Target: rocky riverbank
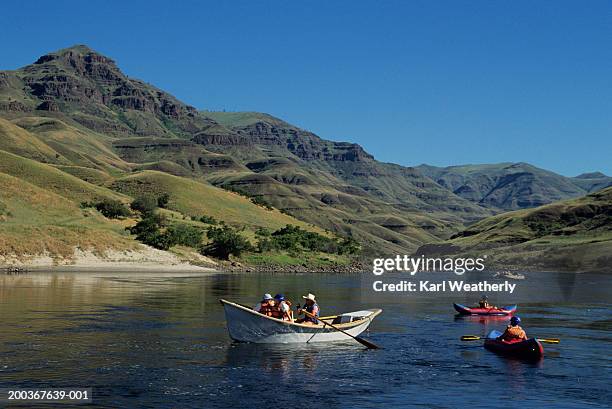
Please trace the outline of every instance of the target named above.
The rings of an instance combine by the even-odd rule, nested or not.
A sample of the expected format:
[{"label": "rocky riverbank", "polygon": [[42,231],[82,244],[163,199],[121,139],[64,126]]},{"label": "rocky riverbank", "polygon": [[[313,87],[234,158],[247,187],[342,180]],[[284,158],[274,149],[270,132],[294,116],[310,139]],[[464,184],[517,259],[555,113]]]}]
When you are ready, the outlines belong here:
[{"label": "rocky riverbank", "polygon": [[360,262],[354,262],[350,264],[308,265],[283,265],[270,263],[253,265],[247,265],[234,261],[230,262],[220,262],[217,267],[220,271],[233,272],[251,272],[255,273],[260,272],[289,273],[357,273],[367,271],[368,266]]}]

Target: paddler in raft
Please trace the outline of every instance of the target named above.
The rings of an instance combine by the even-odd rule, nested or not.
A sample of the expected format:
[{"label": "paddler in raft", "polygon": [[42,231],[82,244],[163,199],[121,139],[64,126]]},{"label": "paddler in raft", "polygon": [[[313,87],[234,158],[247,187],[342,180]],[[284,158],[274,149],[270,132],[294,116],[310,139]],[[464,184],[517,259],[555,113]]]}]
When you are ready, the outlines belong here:
[{"label": "paddler in raft", "polygon": [[300,318],[295,321],[296,323],[300,323],[308,325],[317,325],[319,321],[315,318],[320,316],[320,310],[318,305],[315,299],[315,295],[310,293],[305,296],[301,296],[305,301],[304,308],[299,308],[296,314],[300,315],[307,311],[304,318]]},{"label": "paddler in raft", "polygon": [[488,302],[488,297],[485,295],[484,294],[478,304],[480,308],[489,309],[497,309],[497,307],[492,305]]},{"label": "paddler in raft", "polygon": [[510,319],[510,323],[507,327],[502,335],[498,339],[502,341],[509,342],[515,342],[525,340],[527,340],[527,336],[525,331],[520,327],[521,320],[518,316],[514,316]]}]

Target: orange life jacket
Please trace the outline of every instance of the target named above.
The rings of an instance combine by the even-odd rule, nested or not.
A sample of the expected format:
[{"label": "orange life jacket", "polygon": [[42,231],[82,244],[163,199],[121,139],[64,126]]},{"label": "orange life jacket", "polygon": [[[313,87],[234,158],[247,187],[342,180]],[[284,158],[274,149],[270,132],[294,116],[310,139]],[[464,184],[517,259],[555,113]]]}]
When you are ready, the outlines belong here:
[{"label": "orange life jacket", "polygon": [[519,326],[514,326],[508,325],[503,335],[502,336],[502,340],[510,342],[518,340],[522,340],[527,339],[526,332]]}]

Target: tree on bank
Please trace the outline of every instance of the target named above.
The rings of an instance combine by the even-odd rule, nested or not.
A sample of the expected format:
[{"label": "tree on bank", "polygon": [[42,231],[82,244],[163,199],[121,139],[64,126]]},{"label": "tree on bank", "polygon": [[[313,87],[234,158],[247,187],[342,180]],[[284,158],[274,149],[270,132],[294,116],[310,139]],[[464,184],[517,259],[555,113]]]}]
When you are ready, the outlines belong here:
[{"label": "tree on bank", "polygon": [[219,258],[224,260],[228,260],[230,255],[238,257],[245,251],[249,251],[253,249],[248,240],[241,235],[234,229],[226,225],[221,227],[212,227],[208,229],[207,236],[211,242],[201,248],[202,254]]}]

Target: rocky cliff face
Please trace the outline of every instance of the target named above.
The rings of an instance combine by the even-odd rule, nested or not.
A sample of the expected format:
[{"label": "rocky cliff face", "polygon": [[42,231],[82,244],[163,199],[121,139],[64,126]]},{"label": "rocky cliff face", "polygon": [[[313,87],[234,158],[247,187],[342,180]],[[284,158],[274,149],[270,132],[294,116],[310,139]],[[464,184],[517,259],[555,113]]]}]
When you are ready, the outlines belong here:
[{"label": "rocky cliff face", "polygon": [[214,122],[200,116],[195,108],[181,102],[171,95],[139,80],[132,79],[123,74],[112,59],[99,54],[85,46],[76,46],[42,56],[33,64],[16,71],[0,73],[0,110],[30,112],[40,111],[61,112],[70,115],[72,119],[85,126],[96,131],[125,135],[131,134],[145,136],[159,135],[168,136],[180,136],[203,131],[215,125]]},{"label": "rocky cliff face", "polygon": [[101,55],[84,46],[78,46],[72,48],[41,56],[33,65],[24,68],[22,79],[30,94],[43,101],[53,101],[60,105],[64,103],[78,103],[85,106],[91,103],[104,105],[110,108],[115,106],[124,109],[142,111],[177,119],[184,117],[195,117],[196,109],[181,103],[169,94],[154,88],[138,80],[130,79],[121,72],[112,59]]},{"label": "rocky cliff face", "polygon": [[280,126],[263,121],[259,121],[251,125],[235,129],[235,132],[239,135],[247,136],[247,139],[253,143],[261,145],[277,145],[285,148],[291,153],[301,159],[308,161],[318,160],[329,161],[373,161],[374,157],[366,152],[360,145],[351,143],[324,141],[313,133],[296,128],[288,124]]}]

